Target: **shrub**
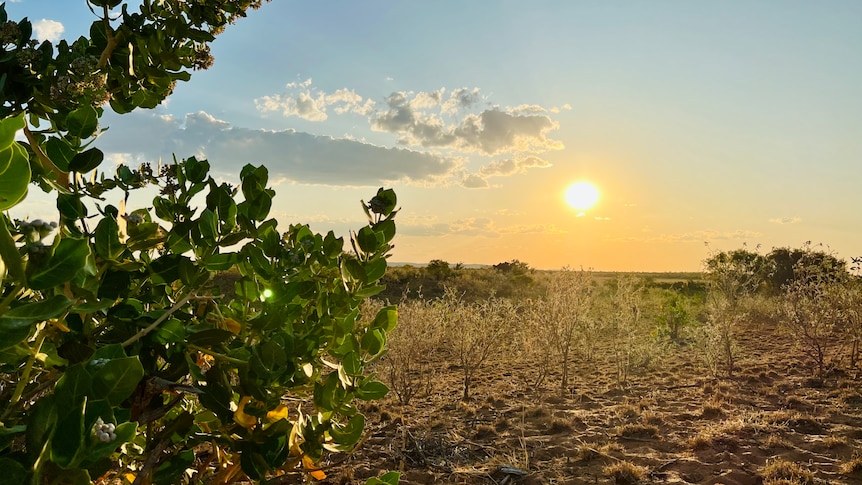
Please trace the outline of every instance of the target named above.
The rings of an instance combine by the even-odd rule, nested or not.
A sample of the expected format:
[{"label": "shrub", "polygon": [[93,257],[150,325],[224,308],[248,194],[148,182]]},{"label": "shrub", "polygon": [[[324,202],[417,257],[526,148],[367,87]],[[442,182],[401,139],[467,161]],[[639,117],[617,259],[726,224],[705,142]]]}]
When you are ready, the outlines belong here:
[{"label": "shrub", "polygon": [[536,337],[554,351],[562,366],[561,389],[567,390],[569,380],[569,366],[572,355],[580,343],[590,350],[595,344],[595,340],[582,340],[585,335],[584,330],[590,325],[589,314],[593,300],[592,272],[583,270],[575,271],[568,268],[564,268],[551,276],[548,285],[547,296],[532,306],[531,325],[536,331]]},{"label": "shrub", "polygon": [[[117,167],[114,176],[97,170],[105,156],[91,144],[106,106],[120,114],[156,106],[193,70],[210,65],[209,43],[221,29],[261,1],[235,0],[142,2],[136,13],[125,1],[89,1],[97,18],[87,36],[70,43],[34,43],[30,21],[10,22],[1,3],[0,16],[6,33],[0,58],[4,99],[0,109],[0,210],[6,211],[25,199],[31,181],[56,196],[59,222],[19,221],[0,214],[0,368],[4,405],[0,419],[0,468],[9,483],[90,483],[94,478],[119,474],[137,483],[175,483],[192,476],[195,482],[236,480],[243,474],[256,482],[287,471],[324,479],[316,465],[328,451],[349,451],[361,438],[365,422],[354,401],[380,399],[388,390],[366,368],[383,354],[387,334],[395,326],[396,309],[386,306],[370,318],[359,318],[359,303],[378,292],[395,232],[396,193],[381,188],[363,207],[369,223],[350,236],[353,251],[345,254],[343,238],[313,233],[307,225],[296,224],[280,230],[269,214],[273,196],[266,167],[244,166],[235,187],[209,176],[209,162],[192,158],[158,167]],[[150,208],[126,209],[131,194],[148,186],[158,189]],[[225,270],[238,274],[232,300],[225,299],[212,278]],[[377,483],[397,482],[395,475],[384,475]],[[112,18],[111,7],[120,7],[123,14]],[[27,143],[14,140],[22,131]]]},{"label": "shrub", "polygon": [[382,360],[389,384],[402,404],[408,404],[415,395],[423,392],[427,394],[431,392],[437,368],[433,363],[434,356],[439,353],[442,341],[443,329],[433,304],[422,300],[409,300],[399,303],[399,326],[389,334],[388,352]]},{"label": "shrub", "polygon": [[822,376],[835,350],[831,340],[842,321],[842,302],[847,291],[842,281],[834,278],[833,272],[818,265],[809,264],[804,257],[798,263],[795,280],[785,287],[783,299],[783,323],[796,340],[800,349],[816,366],[818,376]]},{"label": "shrub", "polygon": [[437,321],[441,322],[449,339],[447,343],[460,364],[463,374],[463,399],[469,400],[472,380],[477,370],[485,363],[489,356],[503,352],[507,339],[515,325],[516,307],[508,300],[493,298],[482,302],[464,303],[458,295],[448,289],[443,299],[436,301],[434,307],[437,314]]}]

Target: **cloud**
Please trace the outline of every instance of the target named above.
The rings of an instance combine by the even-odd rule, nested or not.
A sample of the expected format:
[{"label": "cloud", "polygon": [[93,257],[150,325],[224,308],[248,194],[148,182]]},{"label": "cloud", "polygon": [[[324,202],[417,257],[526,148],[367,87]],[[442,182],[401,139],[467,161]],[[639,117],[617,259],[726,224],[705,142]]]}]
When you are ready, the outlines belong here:
[{"label": "cloud", "polygon": [[394,94],[385,99],[389,109],[371,116],[371,128],[376,131],[387,132],[399,135],[398,142],[403,145],[418,147],[430,147],[450,149],[466,152],[477,152],[487,155],[494,155],[502,153],[537,152],[562,149],[564,144],[548,137],[550,131],[558,129],[558,124],[545,115],[510,113],[494,107],[475,113],[468,113],[460,119],[450,122],[442,117],[446,110],[439,113],[418,110],[412,102],[415,98],[408,98],[404,92]]},{"label": "cloud", "polygon": [[310,121],[326,121],[331,107],[337,114],[355,114],[365,116],[372,130],[396,135],[398,144],[414,148],[436,148],[491,156],[506,153],[536,153],[563,148],[563,143],[549,138],[550,133],[558,128],[558,124],[547,115],[550,110],[538,105],[522,105],[512,108],[503,108],[489,105],[478,88],[458,88],[450,91],[444,88],[432,91],[395,91],[385,98],[381,108],[373,101],[345,88],[329,93],[314,87],[309,79],[302,82],[293,82],[286,85],[287,93],[259,97],[254,102],[260,112],[279,112],[287,117],[297,117]]},{"label": "cloud", "polygon": [[769,219],[769,222],[783,225],[788,224],[793,224],[798,223],[802,221],[802,219],[798,217],[784,217],[782,218],[775,218]]},{"label": "cloud", "polygon": [[108,131],[98,139],[98,146],[108,154],[115,153],[138,160],[153,162],[160,158],[169,159],[173,153],[179,158],[193,156],[206,157],[215,169],[235,174],[245,163],[266,164],[272,178],[281,178],[300,183],[332,185],[375,186],[383,182],[399,181],[420,183],[441,181],[453,176],[460,164],[456,160],[435,154],[414,151],[402,148],[387,148],[352,140],[322,136],[288,130],[281,131],[259,130],[235,127],[204,112],[187,114],[183,120],[167,115],[159,116],[143,112],[135,112],[121,117],[106,117],[106,124],[118,129]]},{"label": "cloud", "polygon": [[63,24],[57,21],[45,19],[42,19],[31,23],[36,37],[40,41],[46,41],[54,42],[58,41],[65,30]]},{"label": "cloud", "polygon": [[270,112],[279,112],[286,117],[294,116],[310,121],[324,121],[328,119],[327,111],[331,107],[338,115],[351,112],[367,116],[374,109],[374,102],[370,100],[365,100],[353,91],[345,88],[337,90],[331,94],[312,88],[312,81],[309,77],[306,81],[288,83],[285,88],[301,90],[295,94],[264,96],[254,100],[256,108],[263,113]]},{"label": "cloud", "polygon": [[471,173],[464,176],[462,180],[461,185],[466,188],[487,188],[491,186],[487,178],[498,176],[509,176],[526,172],[529,168],[546,168],[552,166],[552,163],[535,156],[528,156],[523,158],[508,159],[495,161],[481,167],[477,173]]},{"label": "cloud", "polygon": [[435,217],[415,217],[410,219],[402,218],[399,222],[399,233],[404,235],[419,236],[440,236],[444,235],[463,236],[475,236],[491,238],[497,238],[509,235],[522,234],[541,234],[546,235],[567,233],[567,231],[552,224],[501,225],[489,218],[478,217],[464,218],[449,222],[441,222]]},{"label": "cloud", "polygon": [[631,236],[621,237],[612,237],[607,240],[613,241],[651,243],[657,242],[666,243],[700,243],[719,240],[739,240],[743,241],[756,239],[762,237],[763,233],[747,230],[725,231],[703,230],[681,233],[662,234],[644,237]]},{"label": "cloud", "polygon": [[517,159],[508,159],[491,163],[481,168],[479,173],[484,176],[507,176],[518,173],[522,173],[531,168],[546,168],[551,166],[550,162],[534,156]]}]

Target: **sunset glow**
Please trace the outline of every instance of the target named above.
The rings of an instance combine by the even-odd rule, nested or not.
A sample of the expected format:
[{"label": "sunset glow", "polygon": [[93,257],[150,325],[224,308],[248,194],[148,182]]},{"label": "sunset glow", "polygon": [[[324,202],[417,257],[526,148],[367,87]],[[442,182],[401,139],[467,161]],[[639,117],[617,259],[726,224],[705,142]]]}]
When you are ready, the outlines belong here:
[{"label": "sunset glow", "polygon": [[579,211],[585,211],[593,207],[599,201],[600,193],[596,186],[587,181],[580,181],[569,186],[566,190],[564,196],[566,203],[571,207]]},{"label": "sunset glow", "polygon": [[[234,186],[245,163],[265,164],[275,196],[271,215],[282,227],[306,222],[314,232],[332,231],[345,239],[366,222],[358,201],[369,199],[380,186],[396,190],[400,209],[391,263],[425,264],[434,259],[487,266],[517,258],[536,268],[584,267],[617,271],[700,271],[709,251],[748,247],[797,247],[806,241],[826,244],[845,261],[862,253],[862,137],[862,61],[862,2],[826,0],[828,7],[816,2],[570,2],[460,2],[440,0],[432,10],[410,2],[280,2],[252,11],[212,44],[213,68],[195,73],[160,106],[119,116],[107,110],[95,146],[105,153],[106,166],[196,157],[207,159],[218,176]],[[61,37],[71,41],[89,32],[95,15],[77,2],[5,2],[9,18],[31,18],[40,40]],[[33,194],[13,211],[14,218],[56,220],[56,203]]]}]

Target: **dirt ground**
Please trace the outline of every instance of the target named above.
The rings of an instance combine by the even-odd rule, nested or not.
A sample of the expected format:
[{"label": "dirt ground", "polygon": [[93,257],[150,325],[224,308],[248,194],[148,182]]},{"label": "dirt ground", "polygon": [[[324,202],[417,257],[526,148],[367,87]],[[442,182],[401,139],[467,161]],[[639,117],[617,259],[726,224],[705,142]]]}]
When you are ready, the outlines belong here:
[{"label": "dirt ground", "polygon": [[401,407],[393,393],[364,409],[368,422],[368,439],[349,458],[335,456],[326,483],[360,483],[387,470],[401,470],[401,484],[495,484],[668,483],[723,484],[798,483],[862,484],[862,376],[858,373],[832,373],[823,379],[814,379],[811,368],[802,361],[789,338],[772,325],[763,325],[740,334],[738,371],[733,377],[716,379],[708,373],[691,346],[672,346],[659,365],[619,386],[611,362],[577,363],[574,386],[562,393],[558,387],[559,377],[554,368],[541,389],[528,388],[518,377],[531,369],[514,368],[502,354],[479,370],[470,401],[461,400],[461,370],[448,362],[440,362],[432,391]]}]

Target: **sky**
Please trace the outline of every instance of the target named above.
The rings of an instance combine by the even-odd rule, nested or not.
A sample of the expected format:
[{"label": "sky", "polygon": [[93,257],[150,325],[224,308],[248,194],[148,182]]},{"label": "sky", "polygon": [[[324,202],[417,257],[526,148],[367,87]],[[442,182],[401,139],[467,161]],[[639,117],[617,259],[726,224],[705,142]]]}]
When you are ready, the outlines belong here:
[{"label": "sky", "polygon": [[[266,164],[276,196],[272,213],[283,226],[303,221],[317,231],[344,234],[365,224],[359,201],[369,199],[381,185],[397,190],[400,209],[392,262],[491,264],[517,259],[539,269],[584,268],[606,271],[699,271],[710,252],[740,248],[800,247],[808,240],[846,259],[862,252],[862,1],[693,1],[499,1],[371,2],[274,0],[230,27],[213,43],[214,67],[195,74],[158,108],[101,119],[109,129],[96,142],[111,162],[131,164],[196,156],[208,159],[218,177],[231,182],[245,163]],[[28,16],[41,39],[77,38],[95,18],[82,2],[59,0],[21,0],[5,4],[10,20]],[[587,179],[600,190],[599,203],[587,210],[572,209],[563,200],[567,186]],[[18,208],[34,218],[45,207],[34,199]]]}]

